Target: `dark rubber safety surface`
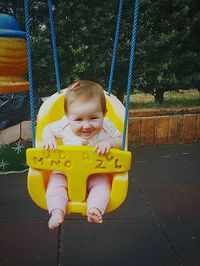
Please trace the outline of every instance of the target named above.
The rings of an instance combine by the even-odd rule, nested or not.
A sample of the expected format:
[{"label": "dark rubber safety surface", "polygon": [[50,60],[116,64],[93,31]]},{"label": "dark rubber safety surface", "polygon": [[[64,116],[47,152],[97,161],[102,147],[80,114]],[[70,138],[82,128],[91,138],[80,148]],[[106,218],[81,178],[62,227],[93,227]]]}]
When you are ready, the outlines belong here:
[{"label": "dark rubber safety surface", "polygon": [[0,175],[0,266],[54,266],[58,265],[67,266],[182,266],[200,266],[200,144],[186,144],[184,145],[170,145],[129,148],[133,153],[133,159],[132,168],[129,175],[129,190],[126,202],[116,211],[104,216],[104,223],[100,225],[89,225],[84,217],[74,215],[67,217],[60,230],[50,231],[47,226],[48,216],[47,212],[38,208],[31,200],[28,194],[26,184],[26,173],[22,174]]}]

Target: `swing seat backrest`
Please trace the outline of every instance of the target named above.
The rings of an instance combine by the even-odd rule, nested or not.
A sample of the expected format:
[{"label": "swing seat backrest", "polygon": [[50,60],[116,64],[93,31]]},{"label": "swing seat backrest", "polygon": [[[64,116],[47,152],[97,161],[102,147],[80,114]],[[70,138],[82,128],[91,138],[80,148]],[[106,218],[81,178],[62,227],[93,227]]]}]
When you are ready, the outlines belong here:
[{"label": "swing seat backrest", "polygon": [[[36,141],[36,148],[27,149],[27,163],[30,167],[28,175],[28,187],[29,193],[34,202],[43,209],[47,209],[45,194],[48,180],[52,170],[58,170],[64,172],[68,179],[68,190],[69,202],[67,208],[67,213],[80,213],[86,216],[87,204],[86,206],[87,188],[87,179],[91,174],[98,173],[106,173],[111,177],[112,185],[110,199],[106,212],[109,212],[119,207],[124,201],[126,197],[128,188],[128,170],[130,169],[131,161],[131,152],[112,149],[107,156],[101,156],[93,152],[93,147],[81,146],[63,146],[60,139],[58,142],[58,148],[54,151],[46,151],[41,148],[42,138],[42,129],[48,124],[63,117],[64,113],[64,98],[65,90],[62,90],[61,94],[54,94],[44,102],[40,109],[37,120]],[[105,92],[107,108],[108,109],[107,116],[122,134],[123,131],[124,107],[118,99],[113,95],[109,96]]]}]

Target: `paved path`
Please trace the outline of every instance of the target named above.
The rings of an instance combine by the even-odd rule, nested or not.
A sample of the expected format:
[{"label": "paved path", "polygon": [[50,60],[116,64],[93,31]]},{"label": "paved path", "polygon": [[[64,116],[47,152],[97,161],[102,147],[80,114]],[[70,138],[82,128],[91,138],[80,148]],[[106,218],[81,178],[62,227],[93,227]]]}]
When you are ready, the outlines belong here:
[{"label": "paved path", "polygon": [[[200,144],[189,144],[187,145],[172,145],[149,147],[140,147],[131,149],[134,153],[133,165],[130,175],[129,191],[127,199],[120,209],[106,216],[103,225],[90,225],[81,216],[73,216],[66,219],[59,238],[58,230],[50,231],[47,226],[48,214],[34,205],[28,195],[26,187],[26,174],[0,176],[0,266],[56,266],[58,254],[60,265],[65,266],[176,266],[200,266]],[[60,244],[60,253],[56,250]]]}]

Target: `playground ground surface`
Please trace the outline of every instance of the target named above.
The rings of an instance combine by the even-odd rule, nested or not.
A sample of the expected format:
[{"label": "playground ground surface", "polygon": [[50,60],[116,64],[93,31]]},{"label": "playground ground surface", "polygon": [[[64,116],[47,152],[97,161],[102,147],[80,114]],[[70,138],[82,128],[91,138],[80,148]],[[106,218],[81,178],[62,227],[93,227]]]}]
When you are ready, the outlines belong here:
[{"label": "playground ground surface", "polygon": [[26,173],[20,174],[0,175],[0,266],[54,266],[58,265],[67,266],[165,266],[200,266],[200,144],[186,144],[184,145],[170,145],[129,148],[133,153],[132,169],[130,173],[129,191],[126,202],[116,211],[104,216],[104,223],[100,225],[92,225],[87,223],[84,217],[78,216],[67,217],[59,235],[59,230],[50,231],[47,226],[48,218],[47,212],[38,208],[29,197],[26,185]]}]

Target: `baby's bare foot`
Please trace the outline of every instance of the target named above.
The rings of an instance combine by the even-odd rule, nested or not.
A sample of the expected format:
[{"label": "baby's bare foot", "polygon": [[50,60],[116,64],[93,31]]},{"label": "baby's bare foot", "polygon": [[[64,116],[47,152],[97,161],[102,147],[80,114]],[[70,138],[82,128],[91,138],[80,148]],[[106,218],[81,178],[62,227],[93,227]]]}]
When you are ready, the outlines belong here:
[{"label": "baby's bare foot", "polygon": [[49,222],[48,224],[50,229],[53,229],[57,227],[62,223],[63,223],[64,219],[64,214],[62,210],[60,209],[56,209],[54,210],[53,210],[51,215],[52,215],[50,219],[49,218]]},{"label": "baby's bare foot", "polygon": [[101,212],[96,208],[92,209],[91,208],[88,212],[88,222],[93,223],[102,223],[103,221]]}]

